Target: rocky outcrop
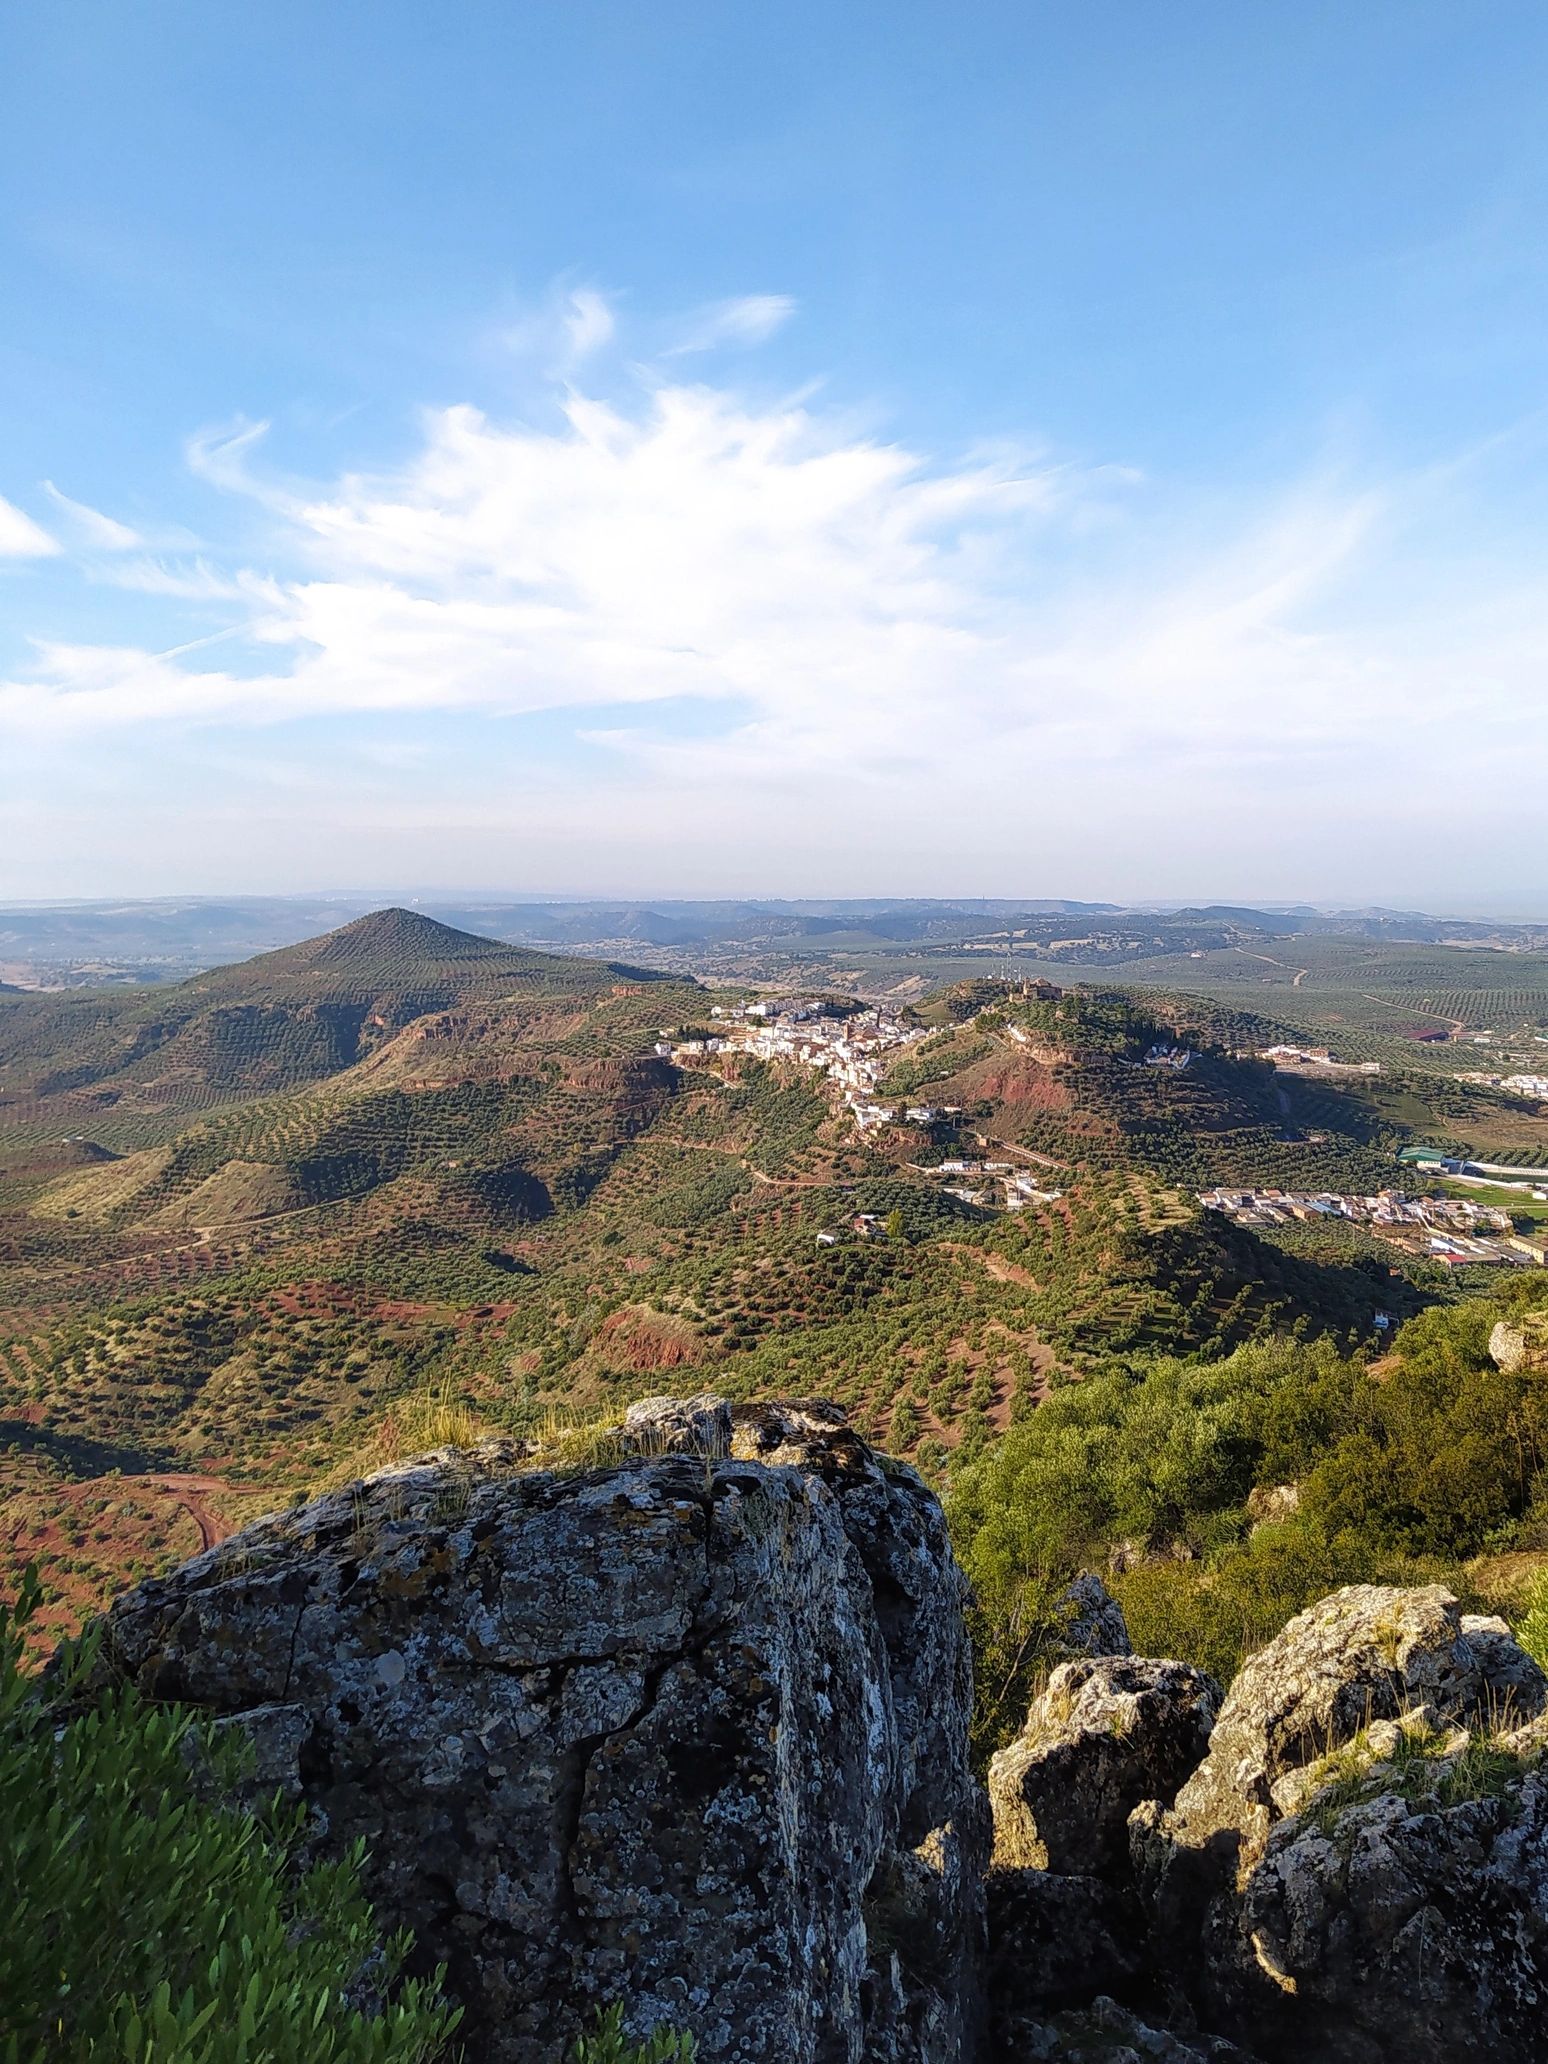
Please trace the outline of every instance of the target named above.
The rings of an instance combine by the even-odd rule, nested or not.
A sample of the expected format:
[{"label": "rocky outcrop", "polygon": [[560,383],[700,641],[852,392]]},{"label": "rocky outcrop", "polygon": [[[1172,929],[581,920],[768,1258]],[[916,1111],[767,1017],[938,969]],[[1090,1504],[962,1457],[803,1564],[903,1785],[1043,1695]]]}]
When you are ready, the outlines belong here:
[{"label": "rocky outcrop", "polygon": [[643,1454],[676,1452],[695,1453],[718,1459],[730,1453],[733,1428],[730,1402],[717,1394],[703,1393],[684,1399],[661,1395],[637,1401],[627,1408],[623,1424],[623,1436]]},{"label": "rocky outcrop", "polygon": [[1463,1615],[1460,1621],[1462,1635],[1478,1660],[1484,1683],[1480,1704],[1493,1731],[1499,1732],[1540,1714],[1548,1700],[1548,1682],[1538,1664],[1518,1645],[1507,1623],[1499,1616]]},{"label": "rocky outcrop", "polygon": [[1097,1575],[1085,1571],[1066,1587],[1057,1604],[1063,1619],[1060,1635],[1061,1645],[1075,1656],[1129,1656],[1134,1652],[1123,1610]]},{"label": "rocky outcrop", "polygon": [[1245,1665],[1223,1704],[1206,1757],[1169,1809],[1150,1801],[1131,1816],[1131,1843],[1157,1965],[1177,1972],[1205,2022],[1250,2041],[1270,2059],[1326,2058],[1330,2064],[1429,2064],[1464,2055],[1522,2064],[1541,2055],[1548,1999],[1548,1816],[1536,1763],[1544,1734],[1545,1680],[1500,1622],[1467,1618],[1446,1590],[1350,1586],[1302,1614]]},{"label": "rocky outcrop", "polygon": [[1006,2058],[1035,2053],[1043,2015],[1108,1992],[1127,1993],[1144,1985],[1147,1957],[1140,1914],[1130,1893],[1127,1824],[1131,1810],[1144,1799],[1170,1799],[1205,1753],[1221,1692],[1212,1679],[1185,1664],[1112,1655],[1062,1664],[1030,1708],[1022,1734],[990,1761],[989,1790],[994,1826],[993,1868],[988,1883],[991,1994],[997,2052]]},{"label": "rocky outcrop", "polygon": [[1203,1672],[1181,1663],[1113,1655],[1056,1667],[1044,1692],[1032,1702],[1022,1734],[991,1760],[989,1775],[996,1866],[1122,1879],[1128,1874],[1127,1819],[1143,1800],[1171,1801],[1205,1755],[1221,1698],[1220,1687]]},{"label": "rocky outcrop", "polygon": [[1209,1680],[1179,1664],[1116,1657],[1061,1666],[1030,1710],[1025,1731],[990,1766],[996,1849],[989,1884],[991,2030],[996,2064],[1069,2057],[1133,2064],[1135,2059],[1250,2055],[1279,2064],[1450,2064],[1455,2058],[1534,2064],[1548,2045],[1548,1683],[1502,1621],[1467,1615],[1444,1589],[1359,1586],[1320,1601],[1246,1664],[1223,1702]]},{"label": "rocky outcrop", "polygon": [[[1437,1722],[1495,1725],[1502,1700],[1511,1699],[1518,1722],[1533,1717],[1548,1691],[1540,1672],[1514,1647],[1502,1622],[1488,1622],[1489,1640],[1470,1642],[1458,1602],[1442,1587],[1353,1586],[1342,1589],[1291,1620],[1279,1636],[1245,1663],[1220,1712],[1206,1758],[1181,1791],[1166,1822],[1167,1840],[1184,1849],[1212,1848],[1238,1870],[1258,1857],[1275,1822],[1300,1803],[1304,1772],[1376,1721],[1423,1709]],[[1516,1660],[1508,1662],[1493,1639],[1496,1628]]]},{"label": "rocky outcrop", "polygon": [[987,1887],[989,1953],[987,1993],[990,2002],[992,2055],[1006,2064],[1018,2059],[1050,2014],[1089,2003],[1095,1995],[1111,1992],[1128,1999],[1145,1989],[1147,1959],[1144,1929],[1134,1903],[1108,1882],[1096,1876],[998,1868],[991,1870]]},{"label": "rocky outcrop", "polygon": [[1211,1932],[1207,1990],[1212,2009],[1257,2038],[1276,2061],[1314,2056],[1331,2064],[1437,2064],[1472,2057],[1496,2064],[1535,2064],[1548,2047],[1548,1781],[1528,1757],[1497,1745],[1482,1749],[1463,1738],[1448,1754],[1407,1754],[1396,1762],[1375,1760],[1361,1779],[1345,1775],[1297,1816],[1275,1828],[1233,1911]]},{"label": "rocky outcrop", "polygon": [[596,2005],[621,1999],[634,2032],[665,2022],[694,2032],[703,2064],[966,2064],[974,2049],[987,1819],[966,1761],[971,1679],[960,1578],[935,1498],[911,1471],[880,1462],[829,1405],[732,1409],[703,1396],[639,1407],[589,1467],[543,1469],[512,1445],[424,1459],[270,1519],[118,1602],[105,1624],[104,1660],[152,1695],[207,1707],[254,1736],[264,1779],[305,1803],[320,1848],[367,1842],[367,1886],[387,1927],[412,1927],[423,1964],[447,1963],[450,1991],[465,2005],[468,2064],[558,2064]]},{"label": "rocky outcrop", "polygon": [[[262,1523],[117,1603],[104,1628],[100,1662],[158,1697],[200,1704],[253,1744],[249,1793],[299,1801],[315,1850],[367,1843],[367,1884],[387,1927],[409,1926],[466,2011],[467,2064],[560,2064],[595,2007],[620,2000],[632,2034],[666,2023],[695,2034],[702,2064],[1198,2064],[1208,2059],[1267,2064],[1536,2064],[1548,2049],[1548,1686],[1500,1620],[1466,1614],[1443,1588],[1348,1587],[1301,1614],[1243,1668],[1228,1694],[1186,1664],[1089,1651],[1059,1666],[989,1775],[995,1826],[966,1763],[971,1684],[962,1584],[935,1498],[912,1471],[880,1460],[825,1401],[741,1407],[711,1394],[643,1400],[619,1426],[545,1452],[515,1441],[426,1457]],[[1121,1612],[1094,1578],[1067,1593],[1067,1627],[1087,1648],[1128,1645]]]},{"label": "rocky outcrop", "polygon": [[1490,1355],[1500,1369],[1510,1373],[1524,1370],[1535,1373],[1548,1372],[1548,1309],[1523,1312],[1516,1320],[1502,1320],[1494,1326],[1488,1343]]}]

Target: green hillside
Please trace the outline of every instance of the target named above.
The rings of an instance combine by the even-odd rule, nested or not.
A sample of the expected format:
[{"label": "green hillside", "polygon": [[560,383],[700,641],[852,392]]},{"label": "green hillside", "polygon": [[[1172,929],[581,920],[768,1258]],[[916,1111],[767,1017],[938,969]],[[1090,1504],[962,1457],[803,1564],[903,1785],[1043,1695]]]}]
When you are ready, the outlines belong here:
[{"label": "green hillside", "polygon": [[[966,981],[926,999],[918,1016],[934,1029],[894,1066],[885,1094],[957,1107],[949,1119],[859,1129],[814,1070],[723,1055],[680,1069],[654,1051],[663,1033],[707,1018],[702,988],[508,947],[404,913],[382,913],[325,937],[149,996],[86,997],[77,1009],[80,1088],[33,1090],[34,1130],[13,1124],[0,1157],[0,1522],[10,1561],[49,1560],[67,1613],[245,1508],[317,1481],[427,1394],[513,1433],[600,1411],[666,1386],[835,1396],[863,1429],[948,1485],[1063,1385],[1172,1356],[1197,1365],[1274,1338],[1324,1339],[1343,1353],[1370,1349],[1378,1310],[1400,1320],[1458,1287],[1438,1269],[1311,1227],[1272,1243],[1196,1208],[1197,1188],[1226,1180],[1368,1187],[1390,1179],[1410,1122],[1383,1103],[1393,1086],[1303,1084],[1248,1056],[1274,1023],[1211,1001]],[[986,1209],[938,1164],[997,1152],[1044,1190],[1016,1213]],[[1147,1065],[1157,1043],[1187,1046],[1187,1069]]]},{"label": "green hillside", "polygon": [[466,933],[405,909],[376,911],[324,936],[172,985],[125,992],[90,991],[0,1000],[0,1158],[12,1143],[81,1131],[114,1148],[142,1147],[168,1138],[192,1113],[326,1079],[355,1065],[409,1024],[431,1012],[495,998],[591,1000],[662,977],[616,964],[546,954]]},{"label": "green hillside", "polygon": [[[977,981],[948,989],[930,1011],[942,1027],[886,1078],[887,1093],[964,1109],[977,1138],[1041,1154],[1060,1164],[1111,1173],[1137,1169],[1196,1191],[1222,1183],[1368,1191],[1391,1179],[1393,1146],[1408,1135],[1348,1082],[1306,1084],[1237,1048],[1216,1015],[1189,998],[1133,998],[1117,992],[1074,990],[1038,998],[1013,985]],[[1182,1047],[1191,1056],[1183,1069],[1147,1064],[1146,1055],[1158,1047]]]}]

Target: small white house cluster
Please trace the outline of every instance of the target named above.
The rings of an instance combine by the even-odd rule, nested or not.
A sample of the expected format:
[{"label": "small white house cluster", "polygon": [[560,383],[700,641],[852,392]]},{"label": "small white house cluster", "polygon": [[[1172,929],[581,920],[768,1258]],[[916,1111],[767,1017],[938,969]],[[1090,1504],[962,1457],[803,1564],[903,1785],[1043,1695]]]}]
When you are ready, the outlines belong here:
[{"label": "small white house cluster", "polygon": [[1259,1051],[1257,1057],[1289,1071],[1306,1070],[1345,1074],[1377,1075],[1381,1074],[1381,1063],[1374,1061],[1353,1062],[1339,1061],[1327,1048],[1310,1048],[1287,1044],[1277,1044]]},{"label": "small white house cluster", "polygon": [[1194,1058],[1193,1051],[1175,1044],[1157,1043],[1150,1046],[1144,1056],[1144,1066],[1165,1068],[1180,1072],[1187,1069]]},{"label": "small white house cluster", "polygon": [[1063,1193],[1060,1188],[1048,1186],[1043,1174],[1019,1168],[1012,1162],[1000,1159],[983,1160],[952,1157],[938,1162],[927,1172],[956,1179],[946,1184],[946,1193],[973,1204],[1016,1212],[1031,1204],[1055,1202]]},{"label": "small white house cluster", "polygon": [[721,1029],[700,1039],[657,1042],[656,1053],[688,1063],[728,1051],[766,1060],[790,1062],[821,1069],[862,1130],[900,1119],[919,1125],[931,1125],[942,1113],[927,1104],[900,1108],[875,1101],[876,1086],[897,1050],[926,1036],[924,1029],[904,1025],[894,1014],[875,1006],[848,1016],[828,1015],[820,1003],[806,999],[779,999],[712,1007],[711,1017]]},{"label": "small white house cluster", "polygon": [[1548,1101],[1548,1074],[1532,1072],[1520,1072],[1504,1075],[1465,1071],[1454,1079],[1470,1084],[1495,1088],[1520,1097],[1541,1101]]},{"label": "small white house cluster", "polygon": [[1262,1226],[1334,1219],[1360,1224],[1393,1243],[1451,1265],[1467,1263],[1542,1264],[1546,1255],[1541,1242],[1516,1235],[1510,1217],[1500,1210],[1461,1199],[1408,1196],[1387,1190],[1371,1196],[1287,1192],[1277,1189],[1232,1189],[1223,1187],[1199,1194],[1201,1207],[1223,1213],[1239,1225]]}]

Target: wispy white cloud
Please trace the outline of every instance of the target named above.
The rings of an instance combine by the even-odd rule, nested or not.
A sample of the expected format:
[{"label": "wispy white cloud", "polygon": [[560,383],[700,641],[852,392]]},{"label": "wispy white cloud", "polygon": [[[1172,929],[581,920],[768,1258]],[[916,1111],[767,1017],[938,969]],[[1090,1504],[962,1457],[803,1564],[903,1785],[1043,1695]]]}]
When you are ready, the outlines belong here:
[{"label": "wispy white cloud", "polygon": [[207,427],[189,436],[183,450],[191,472],[224,491],[271,501],[284,500],[275,487],[261,485],[249,471],[247,459],[269,434],[270,424],[267,420],[250,422],[240,416],[227,425]]},{"label": "wispy white cloud", "polygon": [[683,336],[667,350],[668,357],[708,350],[726,344],[749,346],[764,342],[795,313],[796,303],[791,296],[767,294],[744,296],[713,303],[695,312],[689,319]]},{"label": "wispy white cloud", "polygon": [[773,717],[798,709],[857,724],[879,703],[929,702],[934,667],[999,635],[952,563],[975,529],[1037,523],[1079,488],[1073,476],[983,463],[955,471],[932,469],[904,448],[848,439],[803,410],[755,411],[712,389],[662,385],[633,413],[571,393],[559,431],[498,426],[471,408],[451,408],[431,418],[421,454],[396,476],[349,476],[309,500],[250,471],[262,425],[202,436],[189,446],[195,471],[282,514],[302,575],[276,581],[130,560],[122,576],[150,593],[248,599],[250,644],[279,663],[196,679],[120,650],[51,645],[28,678],[7,683],[1,708],[46,724],[224,716],[258,719],[369,709],[484,708],[507,713],[687,697],[727,700]]},{"label": "wispy white cloud", "polygon": [[0,496],[0,558],[34,558],[56,555],[61,549],[57,541],[20,508]]},{"label": "wispy white cloud", "polygon": [[606,298],[594,289],[584,288],[572,292],[564,318],[564,328],[570,363],[576,367],[613,338],[615,327],[614,313]]},{"label": "wispy white cloud", "polygon": [[190,601],[224,601],[271,606],[277,592],[274,585],[249,572],[227,573],[200,557],[182,559],[140,556],[115,560],[96,570],[96,577],[107,584],[143,594]]},{"label": "wispy white cloud", "polygon": [[[500,422],[469,406],[433,412],[406,464],[307,486],[263,469],[265,425],[242,423],[193,439],[188,462],[203,479],[265,508],[273,570],[124,550],[94,573],[164,601],[230,605],[161,650],[53,639],[0,684],[0,724],[41,748],[80,737],[352,717],[384,769],[424,766],[421,786],[394,802],[394,825],[494,834],[516,805],[532,837],[630,842],[636,851],[740,848],[756,823],[810,846],[843,834],[870,850],[1013,862],[1029,845],[1250,855],[1290,795],[1303,841],[1379,842],[1442,790],[1548,787],[1548,726],[1541,719],[1548,624],[1532,572],[1462,564],[1438,579],[1434,551],[1414,545],[1442,502],[1423,479],[1370,484],[1325,473],[1206,512],[1189,493],[1128,467],[990,447],[949,462],[870,436],[806,403],[755,404],[722,387],[649,376],[627,403],[582,390],[573,369],[554,381],[544,422]],[[383,719],[530,716],[556,712],[557,759],[482,792],[477,768],[454,794],[417,747],[383,739]],[[611,311],[573,296],[574,343],[610,341]],[[341,828],[380,804],[338,795]]]},{"label": "wispy white cloud", "polygon": [[494,325],[485,341],[501,361],[518,363],[549,382],[572,379],[615,340],[617,320],[613,298],[595,286],[560,283],[536,300],[523,302]]},{"label": "wispy white cloud", "polygon": [[64,513],[77,537],[87,546],[107,552],[118,552],[138,549],[145,542],[134,529],[66,495],[49,480],[42,483],[54,504]]}]

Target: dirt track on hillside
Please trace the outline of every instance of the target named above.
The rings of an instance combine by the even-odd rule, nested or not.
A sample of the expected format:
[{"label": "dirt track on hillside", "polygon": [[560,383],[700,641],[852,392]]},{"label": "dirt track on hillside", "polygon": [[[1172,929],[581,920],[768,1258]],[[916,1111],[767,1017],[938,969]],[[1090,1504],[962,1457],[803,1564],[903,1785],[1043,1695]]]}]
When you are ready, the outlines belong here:
[{"label": "dirt track on hillside", "polygon": [[255,1487],[240,1485],[215,1477],[190,1474],[156,1474],[138,1478],[134,1480],[165,1491],[180,1503],[199,1530],[202,1550],[211,1548],[237,1530],[235,1524],[226,1521],[213,1511],[204,1500],[210,1493],[255,1494]]}]

